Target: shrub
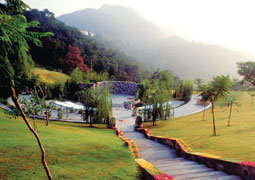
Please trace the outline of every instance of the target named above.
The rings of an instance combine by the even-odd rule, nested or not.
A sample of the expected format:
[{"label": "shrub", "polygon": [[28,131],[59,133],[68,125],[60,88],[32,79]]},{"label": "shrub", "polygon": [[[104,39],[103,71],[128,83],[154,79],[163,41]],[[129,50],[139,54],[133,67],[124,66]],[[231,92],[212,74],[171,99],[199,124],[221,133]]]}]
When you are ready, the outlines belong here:
[{"label": "shrub", "polygon": [[4,104],[5,105],[9,104],[8,103],[7,98],[1,98],[0,96],[0,102]]},{"label": "shrub", "polygon": [[48,113],[48,117],[51,117],[52,116],[52,112],[50,110]]},{"label": "shrub", "polygon": [[58,112],[58,118],[61,119],[63,118],[63,113],[59,111]]},{"label": "shrub", "polygon": [[136,126],[137,127],[141,127],[142,123],[142,117],[141,116],[137,116],[136,119],[136,124],[135,122]]},{"label": "shrub", "polygon": [[190,99],[193,92],[193,83],[192,81],[182,80],[178,82],[180,83],[179,84],[176,91],[174,95],[176,98],[184,100],[186,102],[188,102]]},{"label": "shrub", "polygon": [[64,84],[59,82],[56,83],[47,85],[47,98],[50,99],[57,99],[61,100],[64,93]]},{"label": "shrub", "polygon": [[115,117],[111,117],[109,120],[109,124],[108,127],[111,128],[115,127],[116,121]]}]

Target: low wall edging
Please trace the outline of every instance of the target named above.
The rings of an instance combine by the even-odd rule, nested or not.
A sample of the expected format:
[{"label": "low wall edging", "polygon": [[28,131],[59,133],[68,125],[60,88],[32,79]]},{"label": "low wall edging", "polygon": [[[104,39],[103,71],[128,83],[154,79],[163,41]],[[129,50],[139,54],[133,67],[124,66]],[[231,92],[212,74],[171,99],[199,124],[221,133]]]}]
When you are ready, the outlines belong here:
[{"label": "low wall edging", "polygon": [[228,174],[240,176],[242,179],[247,180],[255,180],[255,163],[249,162],[232,162],[220,159],[216,156],[208,154],[202,153],[196,153],[192,152],[191,148],[188,147],[182,139],[170,138],[168,138],[160,136],[154,136],[151,134],[149,129],[137,128],[134,130],[136,131],[144,134],[147,138],[165,145],[173,149],[175,149],[178,155],[190,160],[198,162],[199,164],[203,164],[207,166],[208,168],[212,168],[216,170],[225,172]]}]

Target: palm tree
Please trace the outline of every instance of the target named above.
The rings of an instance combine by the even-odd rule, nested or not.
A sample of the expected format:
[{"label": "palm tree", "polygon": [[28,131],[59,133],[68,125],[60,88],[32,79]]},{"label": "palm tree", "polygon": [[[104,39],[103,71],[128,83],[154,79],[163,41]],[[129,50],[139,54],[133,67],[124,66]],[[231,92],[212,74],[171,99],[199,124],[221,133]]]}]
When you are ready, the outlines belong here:
[{"label": "palm tree", "polygon": [[253,106],[253,101],[255,94],[254,88],[251,88],[249,92],[248,93],[251,97],[252,101],[251,102],[251,106]]},{"label": "palm tree", "polygon": [[[209,86],[204,84],[200,86],[198,91],[202,93],[200,94],[202,97],[202,101],[204,101],[205,102],[209,100],[209,97],[207,97],[209,94]],[[204,103],[203,119],[201,120],[204,120],[205,116],[205,107],[206,107]]]},{"label": "palm tree", "polygon": [[230,109],[229,110],[229,114],[227,126],[230,126],[230,122],[232,114],[232,109],[234,104],[236,106],[240,106],[242,105],[238,102],[237,101],[238,94],[236,93],[232,93],[228,94],[227,96],[225,96],[224,100],[221,104],[221,106],[226,107],[227,105]]},{"label": "palm tree", "polygon": [[31,41],[40,47],[41,41],[37,38],[47,36],[51,33],[42,33],[32,32],[27,29],[38,26],[38,22],[27,22],[25,17],[22,14],[23,9],[27,9],[28,7],[23,1],[19,0],[5,0],[4,4],[0,3],[0,68],[0,86],[3,91],[10,92],[6,95],[10,95],[14,103],[20,112],[25,122],[29,129],[35,136],[39,145],[42,155],[42,161],[43,165],[48,177],[48,179],[52,179],[52,177],[46,162],[45,159],[45,151],[38,135],[34,129],[31,126],[28,120],[19,103],[17,98],[15,89],[21,90],[20,87],[25,86],[21,83],[25,80],[27,81],[31,80],[32,76],[31,70],[33,66],[33,62],[31,57],[29,53],[29,46],[27,41]]},{"label": "palm tree", "polygon": [[216,136],[216,132],[215,117],[214,110],[215,102],[220,98],[227,96],[225,95],[229,93],[229,91],[231,84],[232,84],[230,79],[229,76],[220,75],[222,76],[217,76],[213,78],[213,79],[207,86],[206,90],[201,92],[200,95],[201,96],[203,101],[210,101],[212,105],[211,106],[212,113],[213,119],[213,135]]},{"label": "palm tree", "polygon": [[195,78],[197,79],[193,79],[195,80],[193,81],[195,85],[196,83],[197,87],[195,88],[200,89],[201,84],[202,86],[203,80],[199,78]]}]

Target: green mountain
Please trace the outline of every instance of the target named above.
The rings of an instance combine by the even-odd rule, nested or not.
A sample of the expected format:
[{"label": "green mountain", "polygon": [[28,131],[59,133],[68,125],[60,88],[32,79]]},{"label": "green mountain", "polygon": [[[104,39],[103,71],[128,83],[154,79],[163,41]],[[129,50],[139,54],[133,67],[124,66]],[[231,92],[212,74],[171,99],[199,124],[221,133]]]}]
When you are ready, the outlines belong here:
[{"label": "green mountain", "polygon": [[236,62],[250,60],[253,58],[247,53],[241,52],[220,46],[200,43],[189,41],[173,33],[168,35],[161,33],[161,27],[148,21],[132,8],[123,7],[118,5],[105,5],[98,9],[86,9],[68,14],[62,15],[57,18],[69,25],[79,28],[80,30],[84,30],[92,32],[96,34],[95,39],[108,47],[120,50],[146,64],[157,68],[157,67],[170,69],[182,78],[189,79],[193,79],[199,77],[205,80],[211,79],[214,76],[220,74],[230,75],[233,77],[238,77],[237,73]]},{"label": "green mountain", "polygon": [[42,47],[38,47],[32,44],[30,45],[31,49],[30,51],[33,58],[36,63],[41,65],[49,69],[53,69],[62,71],[68,73],[65,69],[69,69],[71,67],[67,67],[66,56],[71,46],[79,49],[80,53],[77,51],[71,53],[76,53],[76,56],[81,56],[84,62],[87,67],[91,67],[91,62],[92,64],[93,70],[99,73],[107,72],[111,80],[116,80],[139,81],[149,74],[148,70],[140,63],[139,63],[133,58],[126,55],[120,51],[114,50],[102,44],[100,44],[94,39],[81,33],[77,28],[71,27],[66,25],[54,17],[54,14],[46,9],[42,11],[35,9],[31,11],[23,12],[28,21],[39,21],[39,26],[34,29],[35,31],[48,32],[53,32],[54,36],[45,37],[41,39],[43,45]]}]

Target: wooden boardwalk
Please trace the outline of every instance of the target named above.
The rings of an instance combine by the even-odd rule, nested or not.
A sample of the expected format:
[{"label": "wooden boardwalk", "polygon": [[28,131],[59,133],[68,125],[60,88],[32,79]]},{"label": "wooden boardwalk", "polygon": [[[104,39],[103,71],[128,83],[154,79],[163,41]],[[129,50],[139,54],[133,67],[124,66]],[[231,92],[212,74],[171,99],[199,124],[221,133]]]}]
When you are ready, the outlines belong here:
[{"label": "wooden boardwalk", "polygon": [[141,133],[135,132],[124,132],[124,136],[135,141],[138,147],[141,157],[154,165],[163,172],[173,177],[177,180],[234,180],[241,180],[241,178],[237,176],[229,175],[223,172],[219,171],[215,171],[214,169],[208,168],[204,165],[199,164],[193,161],[188,160],[177,156],[176,151],[164,145],[148,139]]}]

